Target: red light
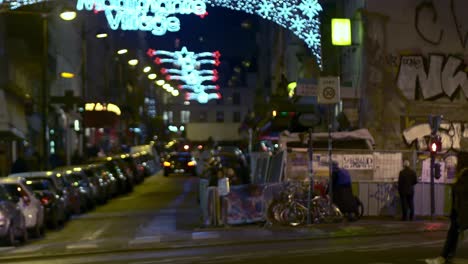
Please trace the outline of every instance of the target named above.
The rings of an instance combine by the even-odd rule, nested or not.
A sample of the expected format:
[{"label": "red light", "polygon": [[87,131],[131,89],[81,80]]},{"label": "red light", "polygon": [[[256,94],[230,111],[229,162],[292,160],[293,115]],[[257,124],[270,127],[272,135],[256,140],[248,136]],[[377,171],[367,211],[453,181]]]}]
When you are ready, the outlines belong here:
[{"label": "red light", "polygon": [[431,142],[431,151],[433,152],[437,152],[437,145],[434,141],[432,144]]},{"label": "red light", "polygon": [[166,78],[166,80],[169,80],[167,81],[171,80],[172,76],[171,75],[167,75]]},{"label": "red light", "polygon": [[40,200],[43,205],[48,205],[50,202],[50,198],[49,197],[45,197],[45,196],[40,199],[42,200]]},{"label": "red light", "polygon": [[223,96],[219,93],[217,93],[218,99],[221,99],[222,97]]},{"label": "red light", "polygon": [[213,82],[216,82],[218,80],[218,76],[214,76],[212,79]]},{"label": "red light", "polygon": [[165,68],[161,68],[160,72],[164,74],[166,74],[167,73],[167,69]]},{"label": "red light", "polygon": [[221,55],[219,51],[215,51],[213,54],[213,55],[215,58],[219,58]]},{"label": "red light", "polygon": [[150,48],[150,50],[149,48],[146,54],[150,57],[153,57],[154,55],[155,50],[154,50]]},{"label": "red light", "polygon": [[161,64],[161,59],[157,57],[158,58],[154,59],[154,63],[159,64],[157,65]]},{"label": "red light", "polygon": [[205,12],[204,14],[199,15],[202,19],[209,14],[207,13],[209,12]]}]

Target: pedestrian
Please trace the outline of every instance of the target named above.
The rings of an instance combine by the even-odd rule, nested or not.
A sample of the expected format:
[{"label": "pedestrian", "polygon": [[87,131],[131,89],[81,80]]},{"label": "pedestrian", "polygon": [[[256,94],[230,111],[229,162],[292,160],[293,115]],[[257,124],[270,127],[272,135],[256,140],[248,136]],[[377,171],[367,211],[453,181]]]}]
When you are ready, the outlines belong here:
[{"label": "pedestrian", "polygon": [[455,256],[459,240],[463,234],[464,230],[468,229],[468,152],[459,152],[457,156],[458,158],[456,180],[452,187],[452,198],[450,218],[450,225],[442,252],[439,257],[432,259],[426,259],[426,263],[431,264],[435,264],[452,263],[453,259]]},{"label": "pedestrian", "polygon": [[351,176],[349,172],[345,169],[339,167],[337,162],[333,160],[332,165],[332,190],[333,202],[340,210],[344,215],[346,215],[349,221],[353,221],[356,220],[357,215],[357,206],[355,202],[354,196],[352,192],[352,185]]},{"label": "pedestrian", "polygon": [[403,165],[403,169],[400,171],[398,181],[398,188],[401,204],[402,216],[401,221],[408,221],[408,209],[409,211],[409,220],[412,221],[414,220],[414,187],[417,183],[417,176],[415,171],[410,168],[410,164],[409,160],[404,160]]}]

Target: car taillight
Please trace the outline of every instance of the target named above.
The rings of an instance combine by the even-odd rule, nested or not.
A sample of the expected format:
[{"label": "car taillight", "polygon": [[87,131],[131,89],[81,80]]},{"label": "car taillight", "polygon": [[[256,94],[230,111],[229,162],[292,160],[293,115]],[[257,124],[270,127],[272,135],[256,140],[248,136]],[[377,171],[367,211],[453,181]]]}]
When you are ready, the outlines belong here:
[{"label": "car taillight", "polygon": [[190,166],[195,166],[196,164],[196,162],[194,161],[190,161],[190,163],[189,161],[187,165]]},{"label": "car taillight", "polygon": [[168,167],[171,166],[171,163],[166,161],[163,163],[164,167]]},{"label": "car taillight", "polygon": [[43,196],[40,200],[43,205],[47,205],[51,202],[51,198],[46,196]]}]

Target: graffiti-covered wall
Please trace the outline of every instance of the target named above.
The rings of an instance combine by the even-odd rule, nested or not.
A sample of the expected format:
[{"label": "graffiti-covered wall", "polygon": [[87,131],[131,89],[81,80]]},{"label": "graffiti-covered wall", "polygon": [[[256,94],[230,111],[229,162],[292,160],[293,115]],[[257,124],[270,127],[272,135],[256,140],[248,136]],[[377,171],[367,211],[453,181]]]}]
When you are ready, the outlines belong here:
[{"label": "graffiti-covered wall", "polygon": [[[363,80],[360,114],[362,125],[370,130],[374,137],[378,148],[396,149],[408,146],[408,135],[403,136],[403,132],[427,122],[429,114],[441,114],[449,124],[462,124],[451,129],[462,137],[466,132],[464,123],[468,123],[468,17],[464,11],[468,10],[468,0],[442,0],[432,1],[408,0],[383,1],[379,0],[368,0],[365,9],[359,11],[363,18],[364,30],[362,45],[365,51],[364,70],[361,76]],[[454,144],[458,147],[457,143],[447,140],[447,144]],[[421,148],[423,144],[420,139],[418,144]]]}]

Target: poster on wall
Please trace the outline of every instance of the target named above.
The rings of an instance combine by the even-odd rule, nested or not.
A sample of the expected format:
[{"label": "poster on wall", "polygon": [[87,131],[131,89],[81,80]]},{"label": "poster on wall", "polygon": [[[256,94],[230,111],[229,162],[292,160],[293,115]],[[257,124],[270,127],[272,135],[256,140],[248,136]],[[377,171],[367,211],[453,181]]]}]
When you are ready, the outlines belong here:
[{"label": "poster on wall", "polygon": [[351,170],[370,170],[374,169],[374,158],[372,154],[355,154],[353,155],[341,155],[341,166],[346,169]]}]

